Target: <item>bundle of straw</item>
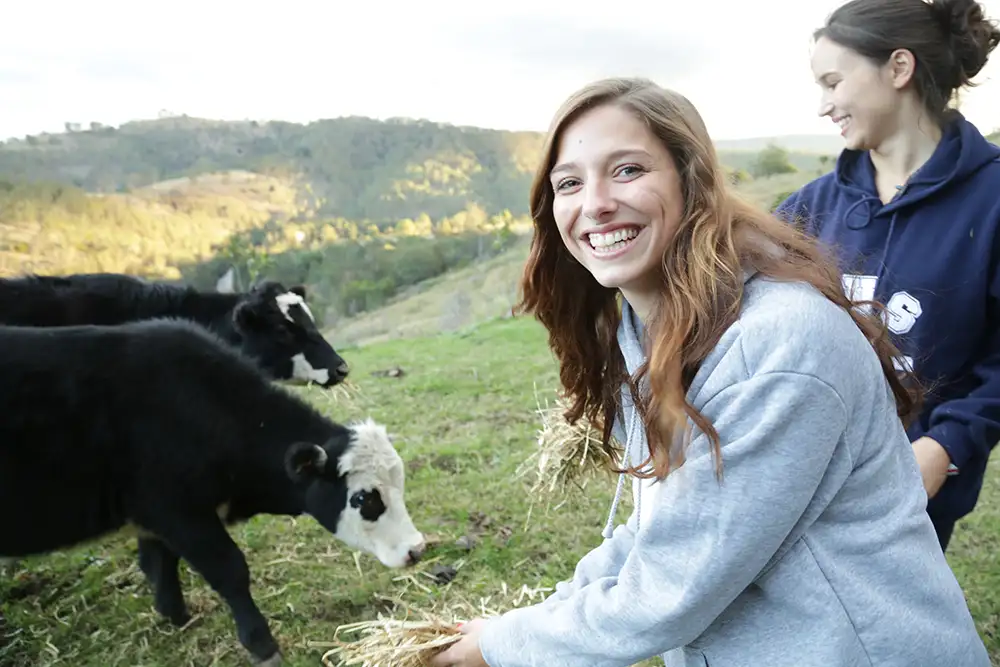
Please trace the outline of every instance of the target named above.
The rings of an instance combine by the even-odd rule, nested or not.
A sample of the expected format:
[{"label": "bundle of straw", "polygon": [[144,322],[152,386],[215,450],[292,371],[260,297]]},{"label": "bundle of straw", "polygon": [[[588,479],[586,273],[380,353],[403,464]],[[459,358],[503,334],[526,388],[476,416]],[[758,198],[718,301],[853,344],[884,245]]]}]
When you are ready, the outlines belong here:
[{"label": "bundle of straw", "polygon": [[[574,424],[569,424],[564,415],[570,404],[563,396],[556,397],[555,406],[541,406],[538,401],[536,388],[537,413],[541,416],[542,425],[538,432],[538,448],[519,469],[519,474],[524,475],[534,467],[536,478],[531,490],[532,494],[543,493],[550,494],[556,491],[566,491],[571,485],[583,490],[588,478],[599,472],[607,472],[619,463],[601,446],[602,433],[583,417]],[[611,446],[620,460],[621,446],[612,437]]]},{"label": "bundle of straw", "polygon": [[[328,667],[336,665],[359,665],[363,667],[427,667],[432,656],[462,638],[457,628],[458,621],[450,621],[426,615],[423,620],[397,620],[380,616],[377,620],[344,625],[337,628],[334,639],[340,644],[323,655],[322,662]],[[361,632],[361,638],[351,643],[341,642],[338,636],[340,632]],[[332,661],[333,656],[338,658],[337,662]]]},{"label": "bundle of straw", "polygon": [[[419,620],[395,619],[380,615],[374,620],[339,626],[333,635],[336,646],[322,655],[322,662],[327,667],[354,665],[362,667],[428,667],[430,658],[462,638],[457,626],[462,620],[475,617],[486,618],[502,613],[489,605],[492,596],[480,601],[478,607],[459,601],[445,612],[418,612]],[[523,585],[517,597],[506,602],[505,607],[515,608],[527,601],[543,598],[552,588],[531,588]],[[344,642],[339,638],[340,632],[356,632],[362,636],[354,642]],[[506,584],[501,584],[502,594],[510,599]],[[407,617],[412,613],[412,609],[407,609]],[[393,600],[394,604],[403,604],[397,600]]]}]

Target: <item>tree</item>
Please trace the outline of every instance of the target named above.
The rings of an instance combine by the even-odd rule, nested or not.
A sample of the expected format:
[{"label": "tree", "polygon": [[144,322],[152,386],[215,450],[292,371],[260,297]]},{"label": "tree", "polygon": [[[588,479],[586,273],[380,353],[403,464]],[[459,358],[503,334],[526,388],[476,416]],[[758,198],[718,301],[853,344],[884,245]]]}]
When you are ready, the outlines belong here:
[{"label": "tree", "polygon": [[783,148],[770,142],[759,154],[751,169],[752,174],[755,178],[764,177],[787,173],[795,173],[798,169],[790,162],[788,152]]}]

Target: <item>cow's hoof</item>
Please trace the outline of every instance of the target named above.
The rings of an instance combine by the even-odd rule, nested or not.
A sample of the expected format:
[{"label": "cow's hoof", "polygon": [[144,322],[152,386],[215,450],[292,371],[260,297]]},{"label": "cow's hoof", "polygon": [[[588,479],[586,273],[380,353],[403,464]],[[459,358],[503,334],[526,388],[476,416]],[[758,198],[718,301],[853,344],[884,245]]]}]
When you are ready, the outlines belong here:
[{"label": "cow's hoof", "polygon": [[282,656],[280,651],[274,653],[271,657],[263,661],[259,661],[255,663],[257,667],[279,667],[282,663]]},{"label": "cow's hoof", "polygon": [[177,627],[183,627],[191,620],[191,616],[187,610],[185,605],[162,604],[156,606],[156,610],[173,625]]}]

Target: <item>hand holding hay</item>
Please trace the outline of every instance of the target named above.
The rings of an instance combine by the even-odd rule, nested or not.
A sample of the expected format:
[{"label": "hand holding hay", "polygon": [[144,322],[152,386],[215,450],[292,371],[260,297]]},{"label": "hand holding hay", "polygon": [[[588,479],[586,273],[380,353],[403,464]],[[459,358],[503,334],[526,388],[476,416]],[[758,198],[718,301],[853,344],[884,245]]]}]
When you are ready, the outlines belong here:
[{"label": "hand holding hay", "polygon": [[[554,406],[537,407],[537,413],[541,416],[542,426],[538,433],[538,450],[526,460],[519,470],[521,476],[534,466],[536,473],[536,479],[531,489],[532,494],[544,493],[550,494],[556,491],[565,491],[571,485],[580,489],[584,487],[587,478],[601,471],[609,471],[619,464],[605,450],[601,443],[602,433],[583,417],[571,426],[564,415],[569,408],[569,402],[562,396],[558,396]],[[613,437],[611,446],[620,456],[621,448]]]},{"label": "hand holding hay", "polygon": [[[478,607],[460,601],[446,610],[418,612],[419,619],[393,619],[380,614],[377,619],[339,626],[333,638],[337,645],[322,656],[322,662],[327,667],[354,665],[361,667],[429,667],[431,658],[461,639],[463,635],[458,628],[459,624],[474,618],[487,618],[499,615],[503,612],[489,607],[490,598],[485,598]],[[510,608],[518,607],[526,600],[544,599],[545,593],[553,590],[546,588],[531,589],[524,585],[515,599],[506,606]],[[362,636],[354,642],[344,642],[339,638],[340,632],[357,632]],[[507,585],[502,583],[502,595],[507,597]],[[407,608],[408,617],[412,610]]]}]

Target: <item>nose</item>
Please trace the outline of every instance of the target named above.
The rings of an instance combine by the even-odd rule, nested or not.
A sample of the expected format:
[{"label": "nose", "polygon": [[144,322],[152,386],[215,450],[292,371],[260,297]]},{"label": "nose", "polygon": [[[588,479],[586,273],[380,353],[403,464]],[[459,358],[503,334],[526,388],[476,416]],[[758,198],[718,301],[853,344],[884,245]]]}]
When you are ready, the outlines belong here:
[{"label": "nose", "polygon": [[832,104],[824,99],[820,104],[818,111],[818,116],[823,117],[829,115],[832,111]]},{"label": "nose", "polygon": [[407,554],[407,565],[413,565],[419,562],[423,556],[426,550],[426,542],[422,542],[415,547],[410,549]]},{"label": "nose", "polygon": [[585,187],[583,213],[586,217],[596,221],[604,220],[614,213],[617,207],[610,185],[603,179],[593,179],[583,187]]},{"label": "nose", "polygon": [[339,379],[345,379],[349,374],[350,369],[346,362],[342,362],[336,369],[336,373]]}]

